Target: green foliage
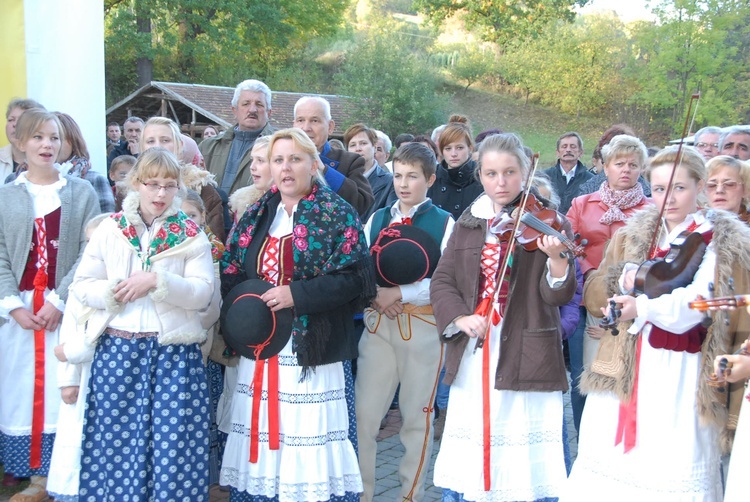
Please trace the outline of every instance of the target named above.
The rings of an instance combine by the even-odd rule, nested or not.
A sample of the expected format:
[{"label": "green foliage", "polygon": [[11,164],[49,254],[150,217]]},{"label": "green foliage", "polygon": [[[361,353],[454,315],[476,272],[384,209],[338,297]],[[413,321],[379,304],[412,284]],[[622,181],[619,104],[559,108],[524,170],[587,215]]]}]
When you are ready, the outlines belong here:
[{"label": "green foliage", "polygon": [[[409,41],[398,35],[384,33],[362,39],[356,47],[346,53],[344,62],[334,77],[337,93],[362,98],[353,116],[356,121],[363,121],[393,137],[404,132],[420,133],[436,126],[444,113],[443,99],[438,94],[439,81],[432,68],[409,47]],[[352,124],[341,124],[344,128]]]},{"label": "green foliage", "polygon": [[672,2],[662,1],[655,9],[660,21],[657,25],[641,23],[633,34],[638,57],[628,69],[636,83],[636,90],[628,102],[646,104],[650,123],[657,128],[670,130],[673,134],[681,130],[687,105],[693,93],[700,90],[702,95],[696,119],[696,127],[703,125],[726,125],[744,120],[739,111],[744,109],[748,98],[748,87],[745,83],[748,70],[748,43],[746,26],[750,18],[750,7],[747,2],[729,1],[716,1],[676,0]]},{"label": "green foliage", "polygon": [[546,25],[556,20],[572,21],[575,17],[574,7],[585,5],[590,0],[528,0],[524,1],[512,0],[415,0],[414,5],[418,10],[428,16],[434,23],[439,24],[455,14],[461,14],[469,28],[478,32],[484,40],[495,42],[504,45],[512,41],[529,37],[540,33]]},{"label": "green foliage", "polygon": [[[492,73],[495,66],[495,51],[490,47],[482,47],[474,45],[457,45],[459,46],[439,48],[439,50],[446,51],[448,57],[444,61],[440,61],[440,66],[445,67],[448,73],[455,79],[465,84],[464,93],[472,85],[482,80],[487,76]],[[445,54],[444,51],[438,54]]]},{"label": "green foliage", "polygon": [[[244,79],[252,77],[263,79],[269,78],[290,60],[294,60],[313,38],[327,36],[337,31],[350,0],[321,0],[314,2],[299,0],[214,0],[207,2],[200,0],[107,0],[105,26],[107,94],[109,103],[134,90],[137,81],[135,63],[139,57],[153,61],[154,79],[186,82],[207,83],[232,86]],[[150,33],[138,32],[138,20],[150,25]]]}]

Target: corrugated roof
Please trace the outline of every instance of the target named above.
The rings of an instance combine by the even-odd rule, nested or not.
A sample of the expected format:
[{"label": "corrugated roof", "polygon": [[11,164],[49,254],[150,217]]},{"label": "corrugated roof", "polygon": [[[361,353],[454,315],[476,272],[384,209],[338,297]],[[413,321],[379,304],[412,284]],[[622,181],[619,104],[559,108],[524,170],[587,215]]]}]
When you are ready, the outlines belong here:
[{"label": "corrugated roof", "polygon": [[[184,127],[192,123],[201,128],[212,123],[227,128],[235,124],[231,108],[231,102],[235,88],[209,85],[153,81],[107,109],[107,122],[115,121],[121,123],[129,116],[138,116],[144,119],[152,116],[163,115],[175,120]],[[336,125],[333,136],[343,136],[344,129],[358,120],[354,116],[355,98],[343,96],[272,91],[272,113],[270,121],[275,128],[291,127],[293,120],[293,106],[301,96],[312,95],[324,97],[331,103],[331,113]]]}]

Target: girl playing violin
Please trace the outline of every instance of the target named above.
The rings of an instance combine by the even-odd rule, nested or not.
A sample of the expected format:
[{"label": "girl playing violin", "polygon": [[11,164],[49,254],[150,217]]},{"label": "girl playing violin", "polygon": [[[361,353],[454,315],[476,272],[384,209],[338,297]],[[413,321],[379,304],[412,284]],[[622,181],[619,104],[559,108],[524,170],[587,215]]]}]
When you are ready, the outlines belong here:
[{"label": "girl playing violin", "polygon": [[[443,501],[484,500],[529,501],[557,497],[566,477],[562,439],[563,404],[562,395],[567,387],[561,344],[559,307],[572,300],[577,284],[574,265],[560,254],[565,248],[557,237],[543,236],[538,239],[539,250],[529,251],[516,244],[507,274],[502,273],[510,244],[507,238],[500,239],[493,230],[510,218],[522,199],[524,185],[529,182],[529,160],[518,137],[512,134],[500,134],[485,138],[479,151],[478,177],[485,191],[459,218],[432,279],[430,293],[439,333],[447,344],[445,382],[452,386],[442,444],[435,465],[434,484],[444,489]],[[476,350],[477,340],[483,337],[484,345]],[[570,232],[570,225],[564,220],[564,227]]]},{"label": "girl playing violin", "polygon": [[[702,313],[688,308],[688,303],[699,295],[708,296],[711,282],[717,286],[717,294],[725,294],[729,279],[739,271],[750,271],[750,231],[734,215],[721,211],[700,211],[697,203],[707,177],[703,159],[695,150],[686,146],[678,163],[679,147],[670,147],[656,154],[646,172],[656,205],[637,213],[616,233],[608,246],[602,263],[586,284],[584,301],[590,313],[598,313],[610,297],[621,306],[619,336],[605,334],[596,358],[582,380],[582,390],[589,394],[582,418],[578,454],[562,500],[652,500],[657,494],[660,501],[721,500],[720,436],[728,445],[726,397],[707,384],[715,356],[727,352],[734,335],[724,322],[714,322],[708,330],[701,325]],[[683,232],[699,232],[708,245],[690,284],[653,298],[645,294],[635,297],[626,294],[633,289],[637,266],[644,261],[665,256],[672,242]],[[651,239],[657,231],[658,246],[648,257]],[[666,204],[663,220],[657,222],[659,210]],[[668,183],[675,165],[676,170],[671,190]]]}]

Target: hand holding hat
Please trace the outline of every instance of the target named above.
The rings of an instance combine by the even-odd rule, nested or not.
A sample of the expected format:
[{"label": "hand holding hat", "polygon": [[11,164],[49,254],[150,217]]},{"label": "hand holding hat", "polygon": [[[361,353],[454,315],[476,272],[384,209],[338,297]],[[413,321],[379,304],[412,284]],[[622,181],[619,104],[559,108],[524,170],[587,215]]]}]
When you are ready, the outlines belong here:
[{"label": "hand holding hat", "polygon": [[290,308],[294,307],[294,301],[291,292],[291,288],[287,285],[283,285],[281,286],[273,287],[261,295],[261,300],[270,308],[272,312],[276,312],[285,308]]}]

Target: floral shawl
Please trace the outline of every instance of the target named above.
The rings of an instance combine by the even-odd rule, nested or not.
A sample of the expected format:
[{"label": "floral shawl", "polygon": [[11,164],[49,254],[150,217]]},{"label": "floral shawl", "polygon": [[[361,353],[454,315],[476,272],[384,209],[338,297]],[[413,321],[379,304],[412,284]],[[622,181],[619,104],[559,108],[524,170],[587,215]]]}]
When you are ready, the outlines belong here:
[{"label": "floral shawl", "polygon": [[148,251],[144,253],[141,249],[141,245],[136,228],[128,219],[123,211],[110,216],[117,224],[118,228],[135,250],[141,262],[144,271],[149,271],[152,257],[177,246],[191,238],[195,237],[201,232],[199,227],[180,210],[176,213],[167,217],[150,242]]},{"label": "floral shawl", "polygon": [[[299,201],[294,217],[293,237],[292,241],[294,268],[292,280],[303,280],[348,269],[355,271],[363,280],[363,290],[358,300],[358,309],[363,308],[375,295],[374,275],[364,232],[356,212],[329,188],[315,183],[310,194]],[[269,201],[277,196],[278,188],[274,185],[251,207],[242,216],[232,233],[222,260],[222,274],[235,275],[243,273],[246,253],[261,217],[269,211]],[[293,351],[297,353],[301,349],[306,351],[313,366],[320,360],[327,335],[313,328],[308,315],[295,315],[292,326]]]}]

